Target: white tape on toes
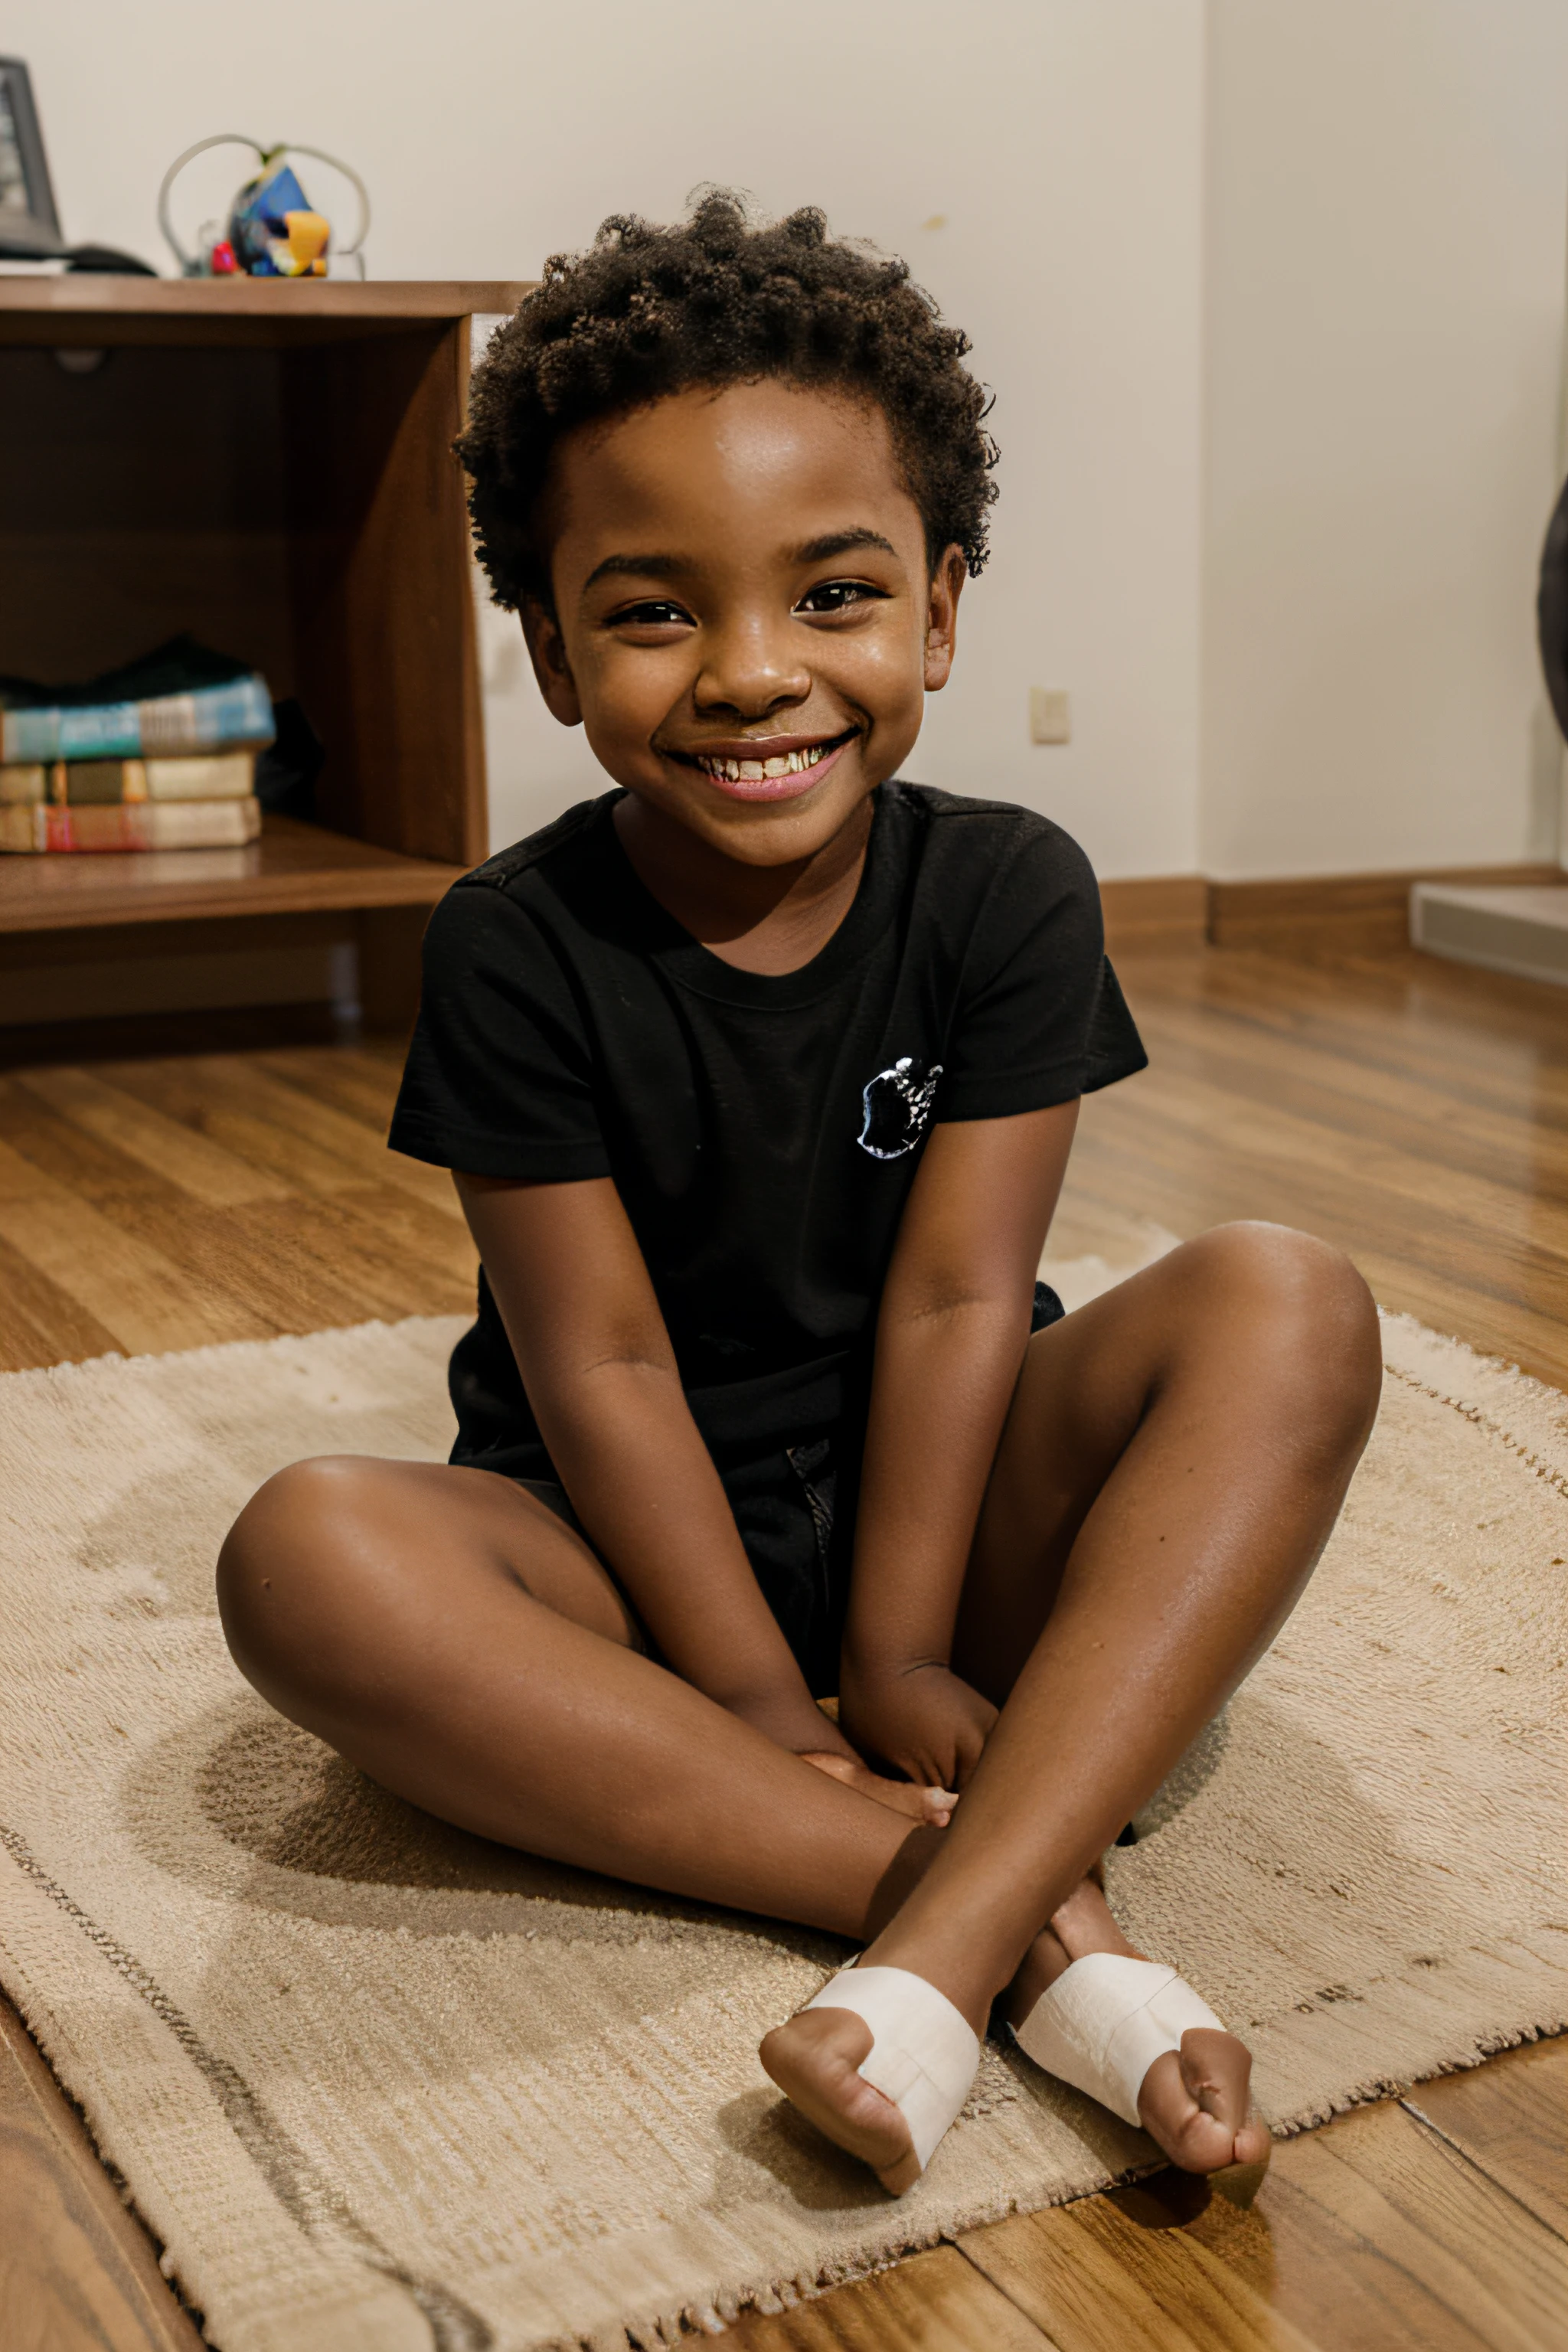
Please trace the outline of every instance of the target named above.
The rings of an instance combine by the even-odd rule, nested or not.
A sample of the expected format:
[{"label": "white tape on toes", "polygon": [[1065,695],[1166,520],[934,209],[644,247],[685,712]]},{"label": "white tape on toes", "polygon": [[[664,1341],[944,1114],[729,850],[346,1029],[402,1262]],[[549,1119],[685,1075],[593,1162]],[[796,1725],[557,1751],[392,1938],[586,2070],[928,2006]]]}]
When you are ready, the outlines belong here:
[{"label": "white tape on toes", "polygon": [[873,2047],[857,2072],[899,2107],[907,2121],[921,2172],[964,2104],[979,2063],[980,2042],[958,2009],[925,1979],[900,1969],[874,1966],[842,1969],[806,2005],[806,2009],[845,2009],[860,2017],[873,2032]]},{"label": "white tape on toes", "polygon": [[1196,2026],[1226,2032],[1221,2020],[1173,1969],[1117,1954],[1092,1954],[1072,1963],[1038,2000],[1015,2037],[1034,2063],[1097,2100],[1133,2126],[1139,2126],[1138,2095],[1152,2063],[1167,2051],[1180,2049],[1183,2033]]}]

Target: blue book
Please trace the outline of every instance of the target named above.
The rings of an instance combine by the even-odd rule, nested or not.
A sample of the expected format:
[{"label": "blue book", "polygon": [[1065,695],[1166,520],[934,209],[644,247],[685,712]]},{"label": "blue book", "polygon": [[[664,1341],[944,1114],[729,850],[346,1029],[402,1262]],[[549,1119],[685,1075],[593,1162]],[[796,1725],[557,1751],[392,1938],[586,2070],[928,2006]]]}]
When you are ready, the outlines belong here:
[{"label": "blue book", "polygon": [[270,743],[276,729],[267,681],[242,665],[183,637],[136,662],[81,687],[49,688],[14,679],[0,679],[0,763],[171,756]]}]

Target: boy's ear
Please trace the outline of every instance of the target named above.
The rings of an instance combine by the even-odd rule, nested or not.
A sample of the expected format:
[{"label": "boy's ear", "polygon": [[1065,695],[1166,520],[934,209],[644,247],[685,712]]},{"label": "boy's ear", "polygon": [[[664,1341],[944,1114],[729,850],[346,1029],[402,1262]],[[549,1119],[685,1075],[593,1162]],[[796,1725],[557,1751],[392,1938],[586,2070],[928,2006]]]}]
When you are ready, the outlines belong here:
[{"label": "boy's ear", "polygon": [[521,606],[520,618],[537,683],[548,708],[560,723],[569,727],[583,723],[583,712],[559,625],[554,614],[541,604],[531,600]]},{"label": "boy's ear", "polygon": [[968,572],[963,551],[955,544],[946,550],[932,571],[930,584],[924,659],[924,688],[927,692],[938,691],[947,683],[954,659],[957,604]]}]

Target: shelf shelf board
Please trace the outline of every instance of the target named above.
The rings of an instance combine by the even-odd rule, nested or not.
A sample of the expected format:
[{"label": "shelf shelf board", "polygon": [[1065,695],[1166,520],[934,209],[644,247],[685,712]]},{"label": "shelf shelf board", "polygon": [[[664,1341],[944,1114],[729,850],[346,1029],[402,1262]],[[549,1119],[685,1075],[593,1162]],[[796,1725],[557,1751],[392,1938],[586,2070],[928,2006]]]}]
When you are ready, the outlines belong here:
[{"label": "shelf shelf board", "polygon": [[0,344],[217,343],[278,346],[348,340],[448,323],[471,314],[508,315],[531,289],[533,281],[296,280],[250,278],[166,279],[72,273],[55,278],[0,278]]},{"label": "shelf shelf board", "polygon": [[268,814],[260,841],[240,848],[0,856],[0,935],[144,922],[434,904],[464,870],[458,866],[404,856],[295,819]]}]

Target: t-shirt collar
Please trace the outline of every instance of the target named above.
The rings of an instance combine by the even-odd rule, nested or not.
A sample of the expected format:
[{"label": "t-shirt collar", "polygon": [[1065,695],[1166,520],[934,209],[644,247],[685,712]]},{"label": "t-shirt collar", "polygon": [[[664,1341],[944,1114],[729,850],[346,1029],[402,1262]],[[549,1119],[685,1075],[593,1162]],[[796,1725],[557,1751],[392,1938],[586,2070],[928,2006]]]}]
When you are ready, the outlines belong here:
[{"label": "t-shirt collar", "polygon": [[784,974],[763,974],[740,970],[711,951],[682,927],[647,889],[626,852],[614,821],[614,809],[625,795],[620,792],[605,797],[602,820],[631,899],[646,921],[648,948],[656,962],[683,986],[705,997],[756,1007],[788,1009],[809,1003],[833,987],[866,955],[891,919],[898,900],[900,866],[895,838],[906,814],[897,785],[878,787],[863,867],[854,899],[836,930],[808,963]]}]

